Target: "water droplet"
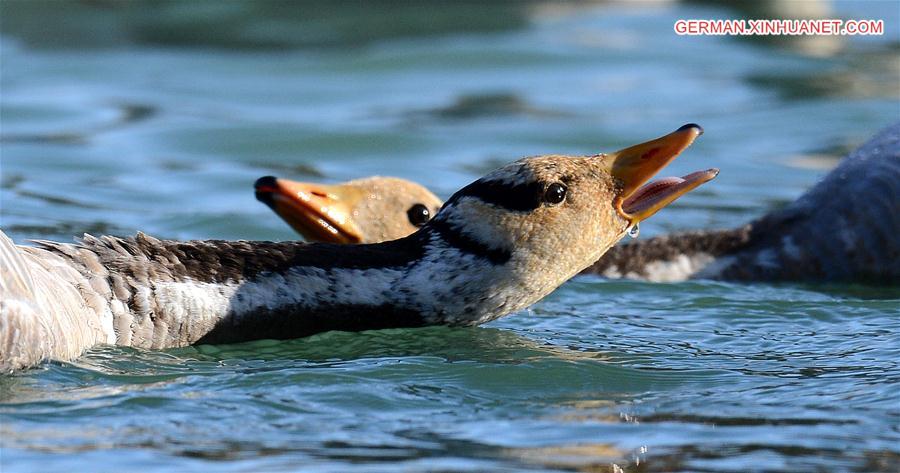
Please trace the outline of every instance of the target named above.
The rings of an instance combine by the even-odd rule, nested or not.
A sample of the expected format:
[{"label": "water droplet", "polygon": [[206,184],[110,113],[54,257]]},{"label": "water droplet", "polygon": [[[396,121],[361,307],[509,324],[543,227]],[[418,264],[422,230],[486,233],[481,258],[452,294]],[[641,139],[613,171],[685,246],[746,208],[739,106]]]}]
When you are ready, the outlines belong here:
[{"label": "water droplet", "polygon": [[633,239],[638,237],[639,235],[639,225],[638,223],[634,223],[630,225],[626,228],[626,230],[627,234]]}]

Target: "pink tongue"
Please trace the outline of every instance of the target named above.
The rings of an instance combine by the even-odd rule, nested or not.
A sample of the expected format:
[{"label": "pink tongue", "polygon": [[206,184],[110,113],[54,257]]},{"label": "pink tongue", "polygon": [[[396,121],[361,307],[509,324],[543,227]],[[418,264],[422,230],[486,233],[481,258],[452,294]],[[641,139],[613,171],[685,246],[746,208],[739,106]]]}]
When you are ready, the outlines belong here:
[{"label": "pink tongue", "polygon": [[682,178],[676,177],[667,177],[646,184],[640,188],[631,196],[624,201],[621,208],[627,213],[636,213],[654,205],[668,196],[679,191],[685,187],[700,179],[708,180],[715,176],[709,177],[711,172],[718,173],[718,170],[709,170],[705,171],[698,171],[687,175]]},{"label": "pink tongue", "polygon": [[669,194],[671,190],[686,180],[678,177],[666,177],[646,184],[640,188],[633,194],[623,202],[622,209],[628,213],[636,213],[660,200],[665,196]]}]

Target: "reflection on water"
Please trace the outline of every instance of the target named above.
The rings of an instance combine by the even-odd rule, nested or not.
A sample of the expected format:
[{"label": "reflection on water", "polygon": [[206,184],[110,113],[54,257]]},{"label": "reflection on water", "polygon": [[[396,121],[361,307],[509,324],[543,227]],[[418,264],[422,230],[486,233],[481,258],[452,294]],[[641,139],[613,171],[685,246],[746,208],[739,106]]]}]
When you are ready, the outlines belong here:
[{"label": "reflection on water", "polygon": [[548,118],[561,115],[562,113],[549,110],[542,110],[528,103],[521,97],[511,93],[493,93],[489,94],[464,95],[457,98],[453,104],[424,112],[416,113],[413,118],[423,114],[430,115],[439,119],[460,120],[495,117],[512,116],[516,115]]},{"label": "reflection on water", "polygon": [[895,46],[888,49],[864,53],[857,52],[839,63],[824,70],[817,69],[803,73],[769,73],[758,75],[750,75],[746,78],[751,85],[775,89],[785,100],[805,100],[827,98],[873,98],[896,99],[900,98],[900,93],[895,79],[900,76],[900,51]]},{"label": "reflection on water", "polygon": [[[18,133],[0,133],[0,142],[15,143],[29,143],[55,145],[83,145],[87,144],[91,136],[135,124],[151,118],[158,112],[153,106],[136,104],[121,104],[114,107],[118,116],[107,123],[100,123],[94,124],[90,128],[77,131],[56,131],[38,134]],[[19,113],[27,115],[28,111],[5,108],[6,113],[15,114]]]},{"label": "reflection on water", "polygon": [[[334,182],[378,173],[418,180],[444,197],[492,168],[526,154],[609,152],[666,132],[686,122],[701,122],[707,133],[666,171],[675,176],[709,164],[723,169],[719,179],[641,225],[642,237],[685,228],[734,227],[798,197],[839,157],[898,116],[897,10],[891,2],[693,2],[631,6],[595,2],[375,3],[364,9],[330,2],[55,2],[4,0],[0,17],[0,128],[2,228],[17,240],[48,238],[65,241],[83,232],[129,234],[140,229],[156,236],[180,238],[293,239],[293,232],[253,198],[252,183],[263,174]],[[533,309],[479,328],[435,328],[323,334],[301,340],[193,347],[160,352],[104,347],[70,364],[52,363],[25,374],[0,378],[0,466],[5,471],[81,471],[85,464],[126,471],[242,470],[653,471],[898,471],[899,318],[897,289],[859,286],[740,285],[703,281],[661,285],[587,278],[572,281]],[[781,46],[751,38],[676,38],[671,29],[678,18],[818,16],[885,18],[886,36],[830,38],[834,45],[810,49],[794,37]],[[832,10],[783,12],[782,8]]]},{"label": "reflection on water", "polygon": [[[622,466],[628,465],[627,454],[608,444],[578,444],[550,447],[539,447],[511,449],[506,449],[502,453],[517,459],[525,464],[538,465],[548,468],[597,472],[612,472],[621,471]],[[635,460],[635,467],[640,466],[640,460]]]}]

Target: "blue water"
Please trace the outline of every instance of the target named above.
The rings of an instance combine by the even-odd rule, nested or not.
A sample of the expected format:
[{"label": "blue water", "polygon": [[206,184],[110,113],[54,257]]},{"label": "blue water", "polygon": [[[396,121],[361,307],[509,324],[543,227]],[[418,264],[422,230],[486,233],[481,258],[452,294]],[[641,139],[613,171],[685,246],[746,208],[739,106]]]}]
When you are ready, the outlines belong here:
[{"label": "blue water", "polygon": [[[610,151],[672,131],[683,123],[699,122],[707,132],[664,173],[674,175],[716,166],[722,175],[643,224],[641,238],[679,229],[737,226],[797,197],[854,147],[900,116],[900,14],[893,2],[823,4],[832,17],[885,19],[884,37],[803,38],[772,42],[749,38],[677,37],[671,27],[680,18],[763,17],[766,11],[742,11],[702,4],[633,7],[536,2],[486,7],[440,3],[391,6],[385,1],[364,12],[349,7],[240,2],[68,3],[41,1],[0,4],[0,220],[3,230],[19,242],[38,237],[70,242],[72,235],[145,232],[165,238],[295,239],[293,232],[252,196],[252,182],[264,174],[330,183],[377,173],[415,179],[444,197],[499,164],[527,155]],[[577,277],[533,308],[481,327],[327,333],[301,340],[194,347],[163,352],[103,347],[71,363],[54,363],[0,380],[0,465],[3,471],[280,471],[516,470],[567,471],[900,471],[900,292],[897,288],[692,282],[656,284]]]}]

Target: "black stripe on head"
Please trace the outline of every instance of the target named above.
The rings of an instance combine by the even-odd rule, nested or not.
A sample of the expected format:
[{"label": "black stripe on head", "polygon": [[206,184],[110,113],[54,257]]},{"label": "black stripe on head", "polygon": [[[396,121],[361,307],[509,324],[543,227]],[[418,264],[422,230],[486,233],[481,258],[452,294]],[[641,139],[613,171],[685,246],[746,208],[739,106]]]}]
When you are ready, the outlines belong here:
[{"label": "black stripe on head", "polygon": [[494,265],[500,265],[504,264],[510,260],[512,256],[511,252],[507,250],[492,248],[461,232],[443,219],[434,219],[426,224],[429,229],[437,234],[444,242],[462,252],[470,254],[487,260]]},{"label": "black stripe on head", "polygon": [[534,181],[521,184],[514,184],[493,180],[478,180],[468,185],[457,192],[446,202],[445,207],[452,205],[464,197],[471,197],[476,198],[486,203],[500,207],[510,211],[526,212],[535,210],[541,205],[545,188],[543,183]]}]

